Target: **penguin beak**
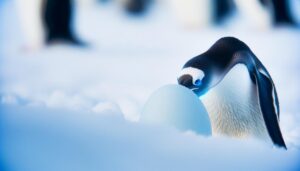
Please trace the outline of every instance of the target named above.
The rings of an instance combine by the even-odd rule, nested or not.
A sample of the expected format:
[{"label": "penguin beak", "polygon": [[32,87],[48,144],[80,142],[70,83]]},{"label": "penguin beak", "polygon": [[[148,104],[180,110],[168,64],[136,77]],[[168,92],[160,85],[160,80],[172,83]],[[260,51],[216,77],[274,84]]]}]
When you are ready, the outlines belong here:
[{"label": "penguin beak", "polygon": [[182,75],[182,76],[178,78],[178,84],[179,84],[188,88],[191,89],[195,86],[193,84],[193,80],[192,76],[188,75]]}]

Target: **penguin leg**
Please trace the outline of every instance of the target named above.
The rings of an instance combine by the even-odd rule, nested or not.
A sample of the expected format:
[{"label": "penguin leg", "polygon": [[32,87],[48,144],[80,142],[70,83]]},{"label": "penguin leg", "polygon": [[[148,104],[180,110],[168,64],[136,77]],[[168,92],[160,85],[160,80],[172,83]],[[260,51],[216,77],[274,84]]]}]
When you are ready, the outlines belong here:
[{"label": "penguin leg", "polygon": [[47,36],[46,43],[49,44],[56,41],[61,41],[69,43],[76,45],[84,45],[84,43],[79,40],[75,35],[72,28],[73,1],[71,0],[44,0],[44,14],[43,16],[45,29],[47,33]]}]

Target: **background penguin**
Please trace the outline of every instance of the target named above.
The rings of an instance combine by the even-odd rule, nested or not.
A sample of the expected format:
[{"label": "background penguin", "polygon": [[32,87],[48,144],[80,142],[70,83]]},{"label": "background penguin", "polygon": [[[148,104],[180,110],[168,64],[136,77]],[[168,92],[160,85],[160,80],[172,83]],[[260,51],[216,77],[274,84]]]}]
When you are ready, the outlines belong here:
[{"label": "background penguin", "polygon": [[42,47],[43,46],[45,37],[41,14],[42,12],[42,0],[25,0],[27,1],[21,0],[17,0],[15,1],[19,18],[21,30],[24,37],[24,41],[25,47],[28,50],[36,50]]},{"label": "background penguin", "polygon": [[275,26],[286,25],[297,26],[297,23],[293,15],[293,10],[291,7],[291,0],[251,0],[247,1],[241,0],[214,0],[214,19],[217,24],[221,23],[229,16],[234,12],[232,11],[238,10],[242,13],[251,21],[256,25],[261,28],[271,26],[272,23]]},{"label": "background penguin", "polygon": [[145,12],[146,9],[149,2],[148,1],[150,0],[130,0],[125,4],[125,8],[128,13],[133,14],[143,14],[141,13]]},{"label": "background penguin", "polygon": [[286,148],[286,146],[279,127],[279,103],[275,87],[270,75],[266,69],[246,44],[235,38],[230,37],[226,37],[219,40],[206,52],[189,60],[184,66],[178,79],[178,83],[191,89],[201,98],[210,116],[212,126],[213,134],[221,134],[233,137],[254,137],[268,141],[272,140],[275,145]]},{"label": "background penguin", "polygon": [[297,24],[291,13],[291,8],[289,6],[289,1],[287,0],[271,0],[272,5],[273,9],[273,20],[275,25],[287,24],[293,26],[297,26]]},{"label": "background penguin", "polygon": [[73,4],[72,0],[43,0],[43,22],[46,34],[46,43],[52,43],[57,41],[61,41],[70,43],[78,45],[83,45],[83,44],[74,34],[72,27],[73,8]]},{"label": "background penguin", "polygon": [[132,16],[143,16],[143,14],[147,14],[146,13],[150,7],[153,0],[116,0],[122,7],[126,13]]}]

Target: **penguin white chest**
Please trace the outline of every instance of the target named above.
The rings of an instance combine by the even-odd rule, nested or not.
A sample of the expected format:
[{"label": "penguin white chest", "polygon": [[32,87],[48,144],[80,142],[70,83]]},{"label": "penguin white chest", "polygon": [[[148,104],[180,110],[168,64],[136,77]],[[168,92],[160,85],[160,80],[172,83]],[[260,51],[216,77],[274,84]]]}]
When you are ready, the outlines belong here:
[{"label": "penguin white chest", "polygon": [[201,98],[210,116],[212,126],[213,134],[221,134],[233,137],[246,137],[253,136],[258,138],[267,140],[269,138],[265,124],[260,109],[258,102],[257,90],[255,84],[253,84],[251,80],[247,69],[245,65],[241,64],[237,64],[237,65],[233,67],[219,84],[212,88],[204,95]]}]

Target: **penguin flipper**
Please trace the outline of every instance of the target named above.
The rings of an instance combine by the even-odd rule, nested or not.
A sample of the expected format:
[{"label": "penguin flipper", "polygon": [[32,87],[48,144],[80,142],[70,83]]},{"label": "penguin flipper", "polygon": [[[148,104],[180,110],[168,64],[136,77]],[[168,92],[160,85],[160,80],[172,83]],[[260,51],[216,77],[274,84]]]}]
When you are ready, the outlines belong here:
[{"label": "penguin flipper", "polygon": [[280,129],[279,124],[278,118],[276,112],[276,107],[274,101],[277,97],[273,97],[277,95],[273,93],[273,92],[275,88],[272,83],[272,82],[266,75],[259,73],[257,77],[257,83],[259,96],[259,100],[261,111],[262,112],[266,127],[271,138],[274,144],[280,147],[284,147],[286,150],[286,146]]},{"label": "penguin flipper", "polygon": [[260,107],[267,130],[274,144],[280,147],[287,149],[280,129],[279,122],[279,103],[275,86],[270,75],[266,69],[256,56],[254,54],[250,53],[243,51],[245,52],[242,52],[238,53],[239,57],[245,57],[243,58],[249,65],[248,64],[251,79],[253,80],[257,87],[258,94]]}]

